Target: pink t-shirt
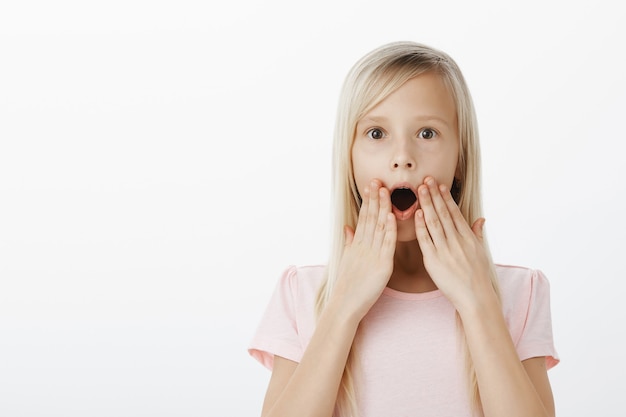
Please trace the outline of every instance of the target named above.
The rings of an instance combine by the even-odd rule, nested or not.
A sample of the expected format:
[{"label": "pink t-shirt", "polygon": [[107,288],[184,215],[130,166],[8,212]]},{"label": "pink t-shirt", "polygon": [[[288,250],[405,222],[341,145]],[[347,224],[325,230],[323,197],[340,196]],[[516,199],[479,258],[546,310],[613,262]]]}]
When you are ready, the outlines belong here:
[{"label": "pink t-shirt", "polygon": [[[459,347],[454,308],[440,290],[423,293],[404,293],[386,287],[381,296],[361,322],[354,343],[358,352],[357,373],[355,379],[357,399],[360,417],[446,416],[455,417],[472,416],[467,396],[464,361]],[[323,279],[324,266],[290,266],[282,275],[256,333],[249,346],[249,353],[271,371],[275,354],[299,363],[314,331],[314,306],[317,290]],[[541,271],[512,266],[496,265],[501,291],[504,316],[520,359],[545,356],[548,370],[559,362],[553,343],[548,282]]]}]

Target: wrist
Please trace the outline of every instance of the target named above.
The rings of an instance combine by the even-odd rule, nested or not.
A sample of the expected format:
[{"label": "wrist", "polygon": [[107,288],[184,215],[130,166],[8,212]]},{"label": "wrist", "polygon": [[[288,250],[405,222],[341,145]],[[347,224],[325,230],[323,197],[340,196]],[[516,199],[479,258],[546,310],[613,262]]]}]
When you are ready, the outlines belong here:
[{"label": "wrist", "polygon": [[335,291],[322,312],[322,316],[328,315],[329,319],[349,328],[357,328],[360,322],[367,312],[367,310],[363,311],[350,300],[354,297],[345,297],[336,291]]},{"label": "wrist", "polygon": [[496,312],[501,314],[501,303],[494,288],[490,284],[488,287],[476,292],[462,302],[457,303],[456,308],[462,320],[486,315],[488,316]]}]

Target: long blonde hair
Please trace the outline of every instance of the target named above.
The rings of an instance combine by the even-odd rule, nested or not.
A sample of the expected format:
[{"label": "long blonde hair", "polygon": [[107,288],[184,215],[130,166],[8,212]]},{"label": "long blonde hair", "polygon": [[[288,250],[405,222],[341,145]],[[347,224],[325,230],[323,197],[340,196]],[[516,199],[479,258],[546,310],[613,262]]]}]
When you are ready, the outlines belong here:
[{"label": "long blonde hair", "polygon": [[[319,291],[315,310],[318,316],[324,308],[332,292],[344,246],[344,225],[355,228],[361,201],[356,186],[352,168],[351,151],[357,122],[373,108],[407,81],[421,74],[429,72],[438,74],[446,85],[456,103],[460,151],[457,166],[457,179],[462,183],[458,204],[461,212],[469,225],[482,215],[480,172],[480,154],[477,124],[472,98],[461,71],[453,59],[443,52],[415,42],[394,42],[375,49],[359,60],[348,73],[340,95],[334,135],[333,160],[333,210],[332,214],[331,249],[324,282]],[[356,417],[356,400],[353,380],[355,351],[353,347],[347,361],[337,399],[336,413],[343,417]],[[465,358],[470,401],[474,408],[480,408],[478,387],[472,361],[468,351],[459,317],[457,313],[457,325]],[[494,272],[493,286],[499,294]]]}]

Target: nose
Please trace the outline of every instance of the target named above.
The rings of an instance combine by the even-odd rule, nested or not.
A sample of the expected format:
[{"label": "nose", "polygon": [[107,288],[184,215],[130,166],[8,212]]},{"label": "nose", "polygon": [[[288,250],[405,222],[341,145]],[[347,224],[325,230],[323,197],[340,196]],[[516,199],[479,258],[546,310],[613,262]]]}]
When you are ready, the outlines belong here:
[{"label": "nose", "polygon": [[396,141],[393,154],[391,161],[391,167],[393,170],[404,169],[415,169],[416,163],[414,156],[410,149],[411,145],[411,141],[408,139],[400,139]]}]

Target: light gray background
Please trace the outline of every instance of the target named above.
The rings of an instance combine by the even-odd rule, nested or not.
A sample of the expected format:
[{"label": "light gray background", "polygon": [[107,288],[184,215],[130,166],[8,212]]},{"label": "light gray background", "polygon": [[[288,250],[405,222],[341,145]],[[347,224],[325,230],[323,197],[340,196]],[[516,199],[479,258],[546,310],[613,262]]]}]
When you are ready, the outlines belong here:
[{"label": "light gray background", "polygon": [[123,1],[97,2],[69,1],[5,1],[0,5],[0,416],[258,416],[269,373],[245,351],[281,271],[289,264],[323,264],[327,255],[331,138],[337,97],[343,77],[355,60],[382,43],[398,40],[420,41],[447,51],[459,62],[474,95],[482,136],[486,225],[496,262],[541,268],[551,280],[554,335],[563,362],[550,373],[560,416],[623,415],[624,341],[624,180],[623,150],[626,90],[624,48],[626,14],[608,1],[465,2],[433,1],[255,2]]}]

